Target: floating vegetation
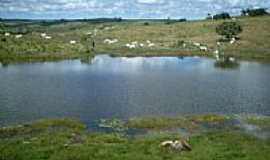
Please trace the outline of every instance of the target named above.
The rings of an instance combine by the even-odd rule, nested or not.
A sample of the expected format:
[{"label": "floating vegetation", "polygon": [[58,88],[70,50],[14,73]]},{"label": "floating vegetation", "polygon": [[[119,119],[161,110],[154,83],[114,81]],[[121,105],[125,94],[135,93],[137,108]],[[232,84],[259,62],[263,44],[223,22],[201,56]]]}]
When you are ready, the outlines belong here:
[{"label": "floating vegetation", "polygon": [[124,132],[128,130],[128,128],[125,124],[125,122],[119,119],[115,119],[117,118],[113,119],[101,119],[98,125],[101,128],[105,128],[113,130],[115,132]]},{"label": "floating vegetation", "polygon": [[247,123],[253,125],[255,125],[263,129],[267,129],[270,130],[270,117],[262,116],[248,116],[246,119]]}]

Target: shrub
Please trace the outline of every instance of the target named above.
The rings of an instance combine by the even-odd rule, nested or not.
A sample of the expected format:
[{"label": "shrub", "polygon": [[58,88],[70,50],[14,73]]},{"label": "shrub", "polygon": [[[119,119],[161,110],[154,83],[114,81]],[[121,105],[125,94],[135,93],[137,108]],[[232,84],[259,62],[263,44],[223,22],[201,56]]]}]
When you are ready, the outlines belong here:
[{"label": "shrub", "polygon": [[214,19],[216,20],[221,19],[230,19],[231,17],[229,13],[223,12],[224,13],[214,15],[213,18]]},{"label": "shrub", "polygon": [[230,39],[234,37],[235,37],[242,32],[242,28],[241,25],[237,24],[239,23],[233,22],[223,22],[223,23],[217,26],[216,29],[217,34],[224,36],[225,36],[226,39]]}]

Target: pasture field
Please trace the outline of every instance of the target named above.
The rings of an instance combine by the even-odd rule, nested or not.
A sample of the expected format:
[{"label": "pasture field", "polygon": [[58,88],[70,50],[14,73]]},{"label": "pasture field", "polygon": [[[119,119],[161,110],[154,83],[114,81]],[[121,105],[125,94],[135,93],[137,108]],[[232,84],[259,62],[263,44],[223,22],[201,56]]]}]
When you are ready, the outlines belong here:
[{"label": "pasture field", "polygon": [[[216,33],[215,29],[217,25],[222,23],[224,20],[213,21],[209,20],[179,22],[175,21],[168,24],[161,20],[124,20],[121,22],[107,22],[97,23],[85,21],[61,21],[57,22],[51,21],[46,22],[36,21],[1,21],[0,26],[1,31],[0,40],[0,61],[3,63],[33,61],[48,61],[93,56],[96,54],[109,54],[113,56],[213,56],[213,52],[218,49],[228,55],[238,58],[254,60],[270,60],[270,16],[264,16],[260,17],[239,17],[234,20],[238,22],[243,26],[243,31],[239,36],[239,40],[233,44],[226,42],[221,43],[221,46],[217,46],[217,41],[222,38]],[[203,51],[193,43],[200,43],[201,46],[207,47],[207,51]],[[40,35],[44,33],[51,38],[46,39]],[[127,44],[135,44],[135,48],[127,47]],[[109,44],[105,40],[118,40]],[[95,47],[93,51],[93,40],[95,43]],[[22,38],[15,37],[21,34]],[[71,41],[76,41],[72,45]],[[7,37],[6,33],[10,33]]]}]

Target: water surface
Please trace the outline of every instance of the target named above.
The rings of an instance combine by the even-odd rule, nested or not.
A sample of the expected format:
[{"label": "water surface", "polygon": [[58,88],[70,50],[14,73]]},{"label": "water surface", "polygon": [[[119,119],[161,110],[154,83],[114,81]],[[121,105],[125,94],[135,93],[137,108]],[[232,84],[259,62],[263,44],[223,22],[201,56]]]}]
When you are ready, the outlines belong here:
[{"label": "water surface", "polygon": [[215,68],[215,61],[211,59],[194,57],[181,58],[175,57],[164,57],[144,58],[140,57],[132,58],[114,58],[104,55],[94,57],[88,64],[78,60],[71,60],[58,62],[25,64],[9,65],[0,67],[0,125],[4,125],[25,122],[43,118],[73,117],[78,118],[89,124],[95,120],[102,118],[124,118],[147,116],[172,116],[186,114],[203,114],[207,113],[228,114],[250,113],[270,116],[270,65],[252,62],[240,62],[239,68],[228,69]]}]

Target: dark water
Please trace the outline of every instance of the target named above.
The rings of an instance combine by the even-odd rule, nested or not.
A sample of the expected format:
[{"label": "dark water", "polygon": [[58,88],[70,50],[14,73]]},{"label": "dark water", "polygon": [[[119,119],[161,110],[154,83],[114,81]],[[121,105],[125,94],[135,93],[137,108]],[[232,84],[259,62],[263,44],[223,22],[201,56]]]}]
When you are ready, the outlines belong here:
[{"label": "dark water", "polygon": [[111,58],[107,56],[96,56],[90,64],[83,63],[79,60],[45,63],[23,64],[4,66],[0,67],[0,125],[4,125],[21,122],[26,122],[42,118],[71,117],[78,118],[89,124],[94,120],[102,118],[128,118],[137,116],[171,116],[185,114],[196,114],[207,113],[230,114],[248,113],[266,115],[270,116],[270,64],[264,64],[252,62],[240,62],[239,68],[228,69],[215,68],[214,60],[205,58],[184,58],[170,57],[148,58]]}]

